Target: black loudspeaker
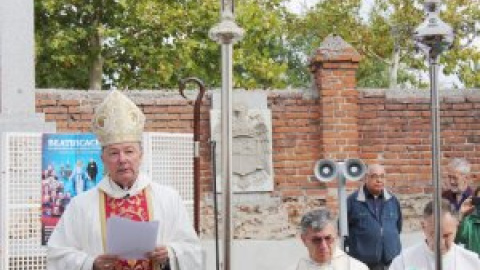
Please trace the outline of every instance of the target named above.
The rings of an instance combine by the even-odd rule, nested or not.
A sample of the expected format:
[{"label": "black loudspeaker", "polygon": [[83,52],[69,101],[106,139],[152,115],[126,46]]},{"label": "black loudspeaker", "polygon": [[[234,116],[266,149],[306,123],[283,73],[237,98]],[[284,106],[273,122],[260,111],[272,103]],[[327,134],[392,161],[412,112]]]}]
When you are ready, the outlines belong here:
[{"label": "black loudspeaker", "polygon": [[367,168],[365,164],[362,160],[358,159],[347,159],[344,164],[344,174],[346,179],[352,181],[358,181],[362,179],[365,176]]},{"label": "black loudspeaker", "polygon": [[322,160],[317,161],[314,168],[314,172],[315,176],[319,181],[323,182],[327,182],[331,181],[337,177],[338,169],[337,170],[337,165],[335,161],[326,159],[322,159]]}]

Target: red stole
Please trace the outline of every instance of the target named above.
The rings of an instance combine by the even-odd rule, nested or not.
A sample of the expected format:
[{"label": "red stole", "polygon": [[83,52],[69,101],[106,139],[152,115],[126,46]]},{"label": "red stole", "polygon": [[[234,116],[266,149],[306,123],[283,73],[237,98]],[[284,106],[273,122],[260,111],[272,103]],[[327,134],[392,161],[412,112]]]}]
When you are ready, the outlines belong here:
[{"label": "red stole", "polygon": [[[115,215],[137,221],[149,221],[151,218],[151,206],[148,189],[144,189],[140,194],[126,198],[113,198],[108,196],[105,192],[101,191],[100,195],[101,199],[100,202],[102,218],[102,232],[104,240],[104,248],[105,246],[105,228],[106,221],[110,216]],[[114,266],[114,270],[154,270],[150,260],[118,260]]]}]

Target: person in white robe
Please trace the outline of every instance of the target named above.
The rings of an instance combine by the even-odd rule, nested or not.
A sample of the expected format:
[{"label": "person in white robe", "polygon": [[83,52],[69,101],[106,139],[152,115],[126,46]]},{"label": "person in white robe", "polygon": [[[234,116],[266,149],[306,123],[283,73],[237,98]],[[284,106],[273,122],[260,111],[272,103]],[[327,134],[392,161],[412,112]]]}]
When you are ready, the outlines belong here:
[{"label": "person in white robe", "polygon": [[294,265],[287,269],[291,270],[368,270],[368,267],[363,263],[350,256],[340,249],[337,242],[338,236],[336,221],[327,209],[319,209],[308,212],[301,218],[301,238],[308,251],[309,256],[306,258],[302,258]]},{"label": "person in white robe", "polygon": [[[199,240],[188,217],[183,201],[174,189],[156,184],[146,175],[139,171],[142,157],[141,140],[145,117],[138,107],[129,99],[119,91],[113,90],[96,110],[93,122],[93,129],[102,146],[102,158],[107,174],[96,187],[75,197],[69,204],[47,243],[47,270],[82,270],[153,269],[190,270],[203,269],[202,252]],[[123,216],[137,221],[159,221],[159,226],[155,249],[146,253],[144,260],[127,260],[115,254],[106,254],[106,221],[110,214]],[[125,234],[135,234],[136,232],[129,231]]]},{"label": "person in white robe", "polygon": [[[454,243],[455,236],[457,231],[458,221],[453,208],[447,200],[441,200],[441,206],[442,220],[441,229],[440,249],[442,257],[442,269],[451,270],[476,270],[480,269],[480,260],[477,254],[462,247]],[[435,244],[434,239],[435,229],[433,203],[431,200],[425,207],[421,225],[425,236],[425,240],[404,250],[393,260],[389,270],[432,270],[437,269],[435,263]]]}]

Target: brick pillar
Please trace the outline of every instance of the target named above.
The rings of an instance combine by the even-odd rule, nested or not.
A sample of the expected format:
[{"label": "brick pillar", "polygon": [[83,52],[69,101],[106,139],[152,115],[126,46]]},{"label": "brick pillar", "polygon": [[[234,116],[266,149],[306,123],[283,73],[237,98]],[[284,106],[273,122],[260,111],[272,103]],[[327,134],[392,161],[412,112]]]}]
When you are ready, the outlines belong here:
[{"label": "brick pillar", "polygon": [[323,42],[310,61],[310,69],[314,78],[314,85],[318,92],[319,96],[319,102],[321,139],[320,144],[321,148],[322,158],[337,159],[358,158],[358,152],[359,148],[358,143],[359,139],[358,120],[359,109],[358,100],[358,92],[356,89],[356,73],[361,57],[357,51],[340,37],[335,35],[330,35]]}]

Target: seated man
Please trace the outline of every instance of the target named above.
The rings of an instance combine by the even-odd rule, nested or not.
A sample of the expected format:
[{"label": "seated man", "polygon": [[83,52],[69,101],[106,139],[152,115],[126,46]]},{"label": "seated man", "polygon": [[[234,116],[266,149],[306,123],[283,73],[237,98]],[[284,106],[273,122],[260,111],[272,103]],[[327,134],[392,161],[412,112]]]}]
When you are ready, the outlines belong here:
[{"label": "seated man", "polygon": [[[462,247],[455,244],[454,241],[457,230],[458,222],[453,208],[448,201],[442,199],[441,206],[442,220],[441,229],[440,249],[442,254],[442,269],[451,270],[476,270],[480,269],[480,260],[477,254],[467,250]],[[435,228],[433,202],[429,202],[424,209],[422,224],[422,229],[425,235],[425,241],[404,250],[394,259],[389,269],[390,270],[430,269],[435,269],[435,255],[433,251],[436,247],[434,240]]]},{"label": "seated man", "polygon": [[338,247],[337,242],[337,237],[336,220],[332,218],[330,212],[325,209],[320,209],[309,212],[302,217],[301,222],[301,238],[304,244],[308,248],[309,257],[300,259],[296,265],[290,269],[294,270],[337,269],[364,270],[368,270],[367,266],[361,262],[349,256]]}]

